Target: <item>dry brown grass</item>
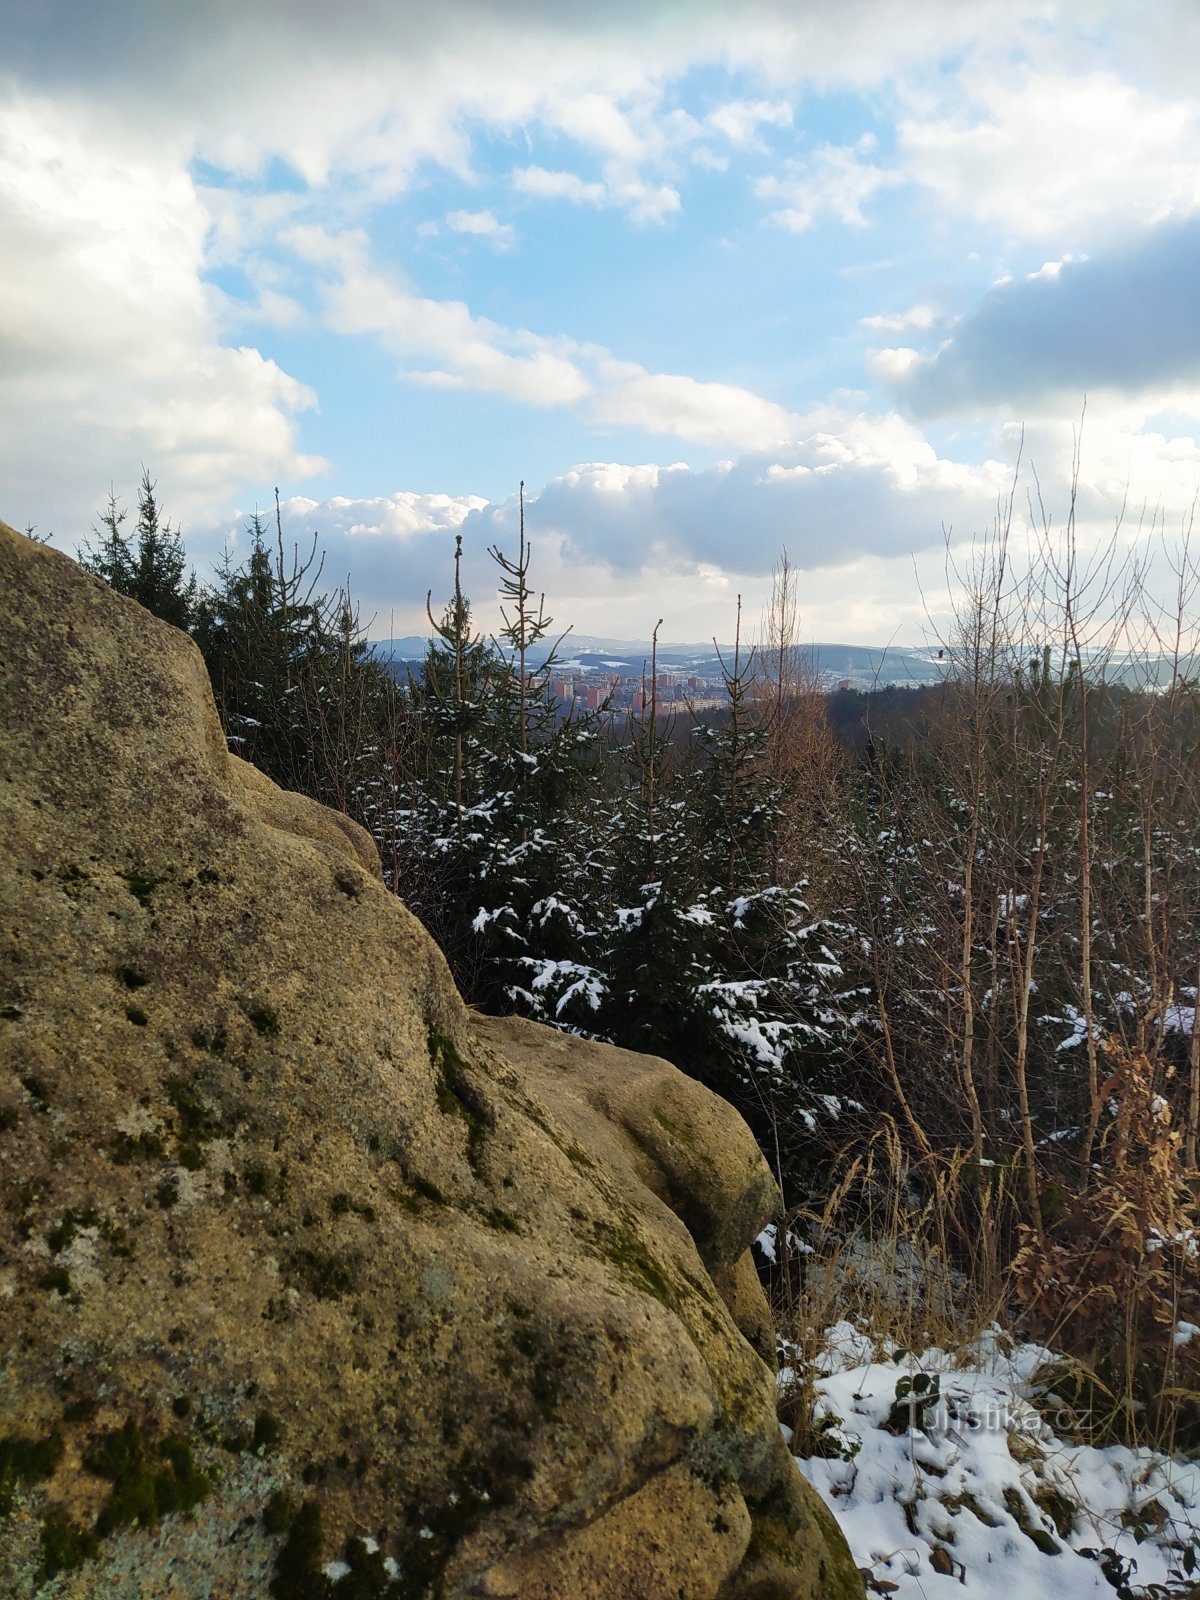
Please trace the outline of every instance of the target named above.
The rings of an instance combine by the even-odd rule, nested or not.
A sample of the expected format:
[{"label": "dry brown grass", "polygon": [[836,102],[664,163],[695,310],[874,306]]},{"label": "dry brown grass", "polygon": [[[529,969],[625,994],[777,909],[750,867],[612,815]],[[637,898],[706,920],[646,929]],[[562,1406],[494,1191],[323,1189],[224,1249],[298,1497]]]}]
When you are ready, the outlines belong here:
[{"label": "dry brown grass", "polygon": [[837,1321],[849,1322],[892,1350],[964,1349],[1004,1315],[1008,1277],[965,1238],[964,1219],[979,1213],[982,1180],[990,1213],[1007,1206],[1006,1175],[1000,1167],[981,1170],[963,1152],[916,1172],[895,1125],[889,1119],[862,1149],[842,1153],[828,1194],[820,1208],[797,1208],[778,1229],[778,1251],[770,1286],[779,1328],[791,1346],[790,1361],[796,1376],[781,1398],[781,1418],[795,1431],[797,1453],[820,1453],[811,1420],[826,1330]]},{"label": "dry brown grass", "polygon": [[795,1377],[781,1401],[781,1417],[796,1431],[799,1446],[820,1450],[811,1415],[826,1329],[846,1320],[890,1351],[964,1350],[995,1324],[1062,1354],[1040,1385],[1079,1416],[1081,1435],[1098,1444],[1115,1440],[1171,1452],[1194,1449],[1200,1441],[1200,1334],[1180,1342],[1180,1325],[1200,1326],[1200,1198],[1153,1064],[1145,1055],[1114,1045],[1106,1052],[1110,1073],[1102,1088],[1109,1111],[1091,1168],[1072,1185],[1043,1183],[1044,1232],[1021,1220],[1022,1190],[1007,1167],[979,1165],[964,1151],[929,1161],[909,1156],[897,1125],[887,1121],[864,1147],[842,1153],[823,1205],[795,1210],[780,1228],[770,1290]]},{"label": "dry brown grass", "polygon": [[1012,1297],[1023,1328],[1067,1359],[1054,1379],[1056,1390],[1091,1415],[1091,1431],[1097,1440],[1118,1439],[1171,1451],[1200,1444],[1200,1333],[1180,1340],[1180,1325],[1200,1326],[1200,1198],[1184,1160],[1183,1139],[1159,1083],[1160,1074],[1146,1053],[1111,1043],[1104,1052],[1109,1073],[1099,1092],[1111,1111],[1093,1162],[1076,1185],[1055,1191],[1055,1214],[1042,1237],[1026,1226],[1013,1266]]}]

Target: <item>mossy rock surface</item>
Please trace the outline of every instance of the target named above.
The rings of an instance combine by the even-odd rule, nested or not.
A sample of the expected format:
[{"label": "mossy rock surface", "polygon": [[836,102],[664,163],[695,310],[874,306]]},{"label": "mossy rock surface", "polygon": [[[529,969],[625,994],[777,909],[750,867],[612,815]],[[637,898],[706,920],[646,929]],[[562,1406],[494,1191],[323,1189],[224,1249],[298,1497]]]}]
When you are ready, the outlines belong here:
[{"label": "mossy rock surface", "polygon": [[465,1011],[436,946],[381,882],[372,840],[347,819],[282,791],[227,752],[200,657],[188,639],[0,523],[0,1439],[12,1441],[0,1497],[0,1594],[6,1600],[295,1595],[425,1596],[732,1597],[762,1589],[795,1599],[858,1592],[847,1547],[787,1456],[774,1419],[772,1376],[741,1330],[761,1344],[763,1310],[739,1261],[776,1202],[769,1174],[736,1113],[665,1063]]}]

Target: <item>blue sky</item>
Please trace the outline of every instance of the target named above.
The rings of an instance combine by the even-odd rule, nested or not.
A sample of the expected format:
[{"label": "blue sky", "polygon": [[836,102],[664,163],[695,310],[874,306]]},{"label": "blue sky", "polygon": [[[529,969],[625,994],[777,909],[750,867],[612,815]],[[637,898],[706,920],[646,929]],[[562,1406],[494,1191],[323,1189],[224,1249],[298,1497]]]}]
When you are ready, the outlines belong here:
[{"label": "blue sky", "polygon": [[380,633],[418,628],[426,591],[447,592],[454,532],[463,532],[469,588],[483,621],[494,616],[488,544],[513,538],[517,481],[525,479],[536,570],[556,617],[583,632],[640,638],[661,614],[670,638],[729,635],[737,593],[756,616],[782,546],[800,570],[805,632],[848,642],[912,641],[946,621],[945,548],[989,528],[1022,444],[1050,506],[1064,506],[1085,397],[1079,500],[1084,539],[1103,539],[1123,499],[1134,509],[1122,537],[1137,543],[1140,511],[1173,531],[1186,525],[1200,482],[1200,12],[1194,1],[874,0],[578,5],[562,0],[244,4],[8,0],[0,63],[0,514],[73,548],[100,514],[110,482],[130,500],[145,463],[202,573],[279,485],[290,536],[317,530]]}]

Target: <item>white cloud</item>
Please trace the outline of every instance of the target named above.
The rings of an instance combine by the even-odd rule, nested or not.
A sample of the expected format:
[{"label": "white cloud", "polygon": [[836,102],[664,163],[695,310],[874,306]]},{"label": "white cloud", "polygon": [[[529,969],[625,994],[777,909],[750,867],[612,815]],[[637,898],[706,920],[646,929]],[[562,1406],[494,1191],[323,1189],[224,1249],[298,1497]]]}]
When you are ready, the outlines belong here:
[{"label": "white cloud", "polygon": [[483,238],[498,249],[505,250],[512,248],[516,238],[516,231],[512,225],[500,222],[490,210],[473,211],[455,210],[448,213],[445,219],[447,227],[453,232]]},{"label": "white cloud", "polygon": [[1072,241],[1081,237],[1115,240],[1138,228],[1200,209],[1200,109],[1193,95],[1172,101],[1123,81],[1110,70],[1079,74],[1035,72],[1025,68],[980,78],[967,74],[955,89],[956,106],[948,113],[902,117],[898,130],[903,170],[952,214],[999,226],[1018,238]]},{"label": "white cloud", "polygon": [[[792,435],[796,419],[783,407],[736,385],[695,380],[687,375],[652,373],[637,363],[620,360],[601,347],[565,337],[550,337],[523,329],[511,329],[474,315],[463,302],[434,300],[417,295],[396,277],[383,274],[370,264],[368,240],[360,231],[334,236],[312,225],[291,228],[285,238],[301,257],[325,271],[326,321],[334,330],[347,335],[374,335],[405,361],[401,376],[432,387],[472,389],[500,394],[525,404],[574,407],[588,423],[602,428],[629,427],[712,445],[763,449]],[[407,364],[432,358],[440,364],[432,369]]]},{"label": "white cloud", "polygon": [[905,346],[899,346],[872,351],[868,361],[868,368],[872,376],[887,385],[900,386],[910,373],[921,366],[923,358],[918,350]]},{"label": "white cloud", "polygon": [[[534,552],[534,576],[558,622],[588,633],[643,637],[661,613],[666,639],[728,637],[733,621],[731,596],[741,593],[751,619],[769,596],[771,568],[783,544],[804,577],[803,632],[811,639],[910,642],[921,639],[930,624],[948,625],[945,543],[962,548],[991,525],[1011,480],[1021,430],[1003,430],[995,458],[974,465],[941,456],[912,424],[895,415],[830,409],[809,419],[804,436],[774,452],[752,452],[701,471],[684,464],[586,462],[526,490],[526,526]],[[327,547],[330,580],[348,570],[375,636],[425,631],[424,599],[431,589],[435,613],[450,591],[454,532],[464,535],[464,583],[480,627],[497,627],[496,570],[486,555],[491,543],[510,549],[518,531],[516,497],[490,504],[479,497],[399,494],[371,499],[293,500],[284,504],[285,532],[303,542],[315,528]],[[1086,417],[1078,510],[1082,548],[1104,542],[1124,497],[1131,501],[1127,538],[1137,540],[1139,497],[1148,486],[1159,486],[1149,512],[1172,529],[1193,503],[1200,461],[1195,443],[1145,431],[1146,415],[1111,411]],[[1066,507],[1075,439],[1070,423],[1035,425],[1025,430],[1024,459],[1037,468],[1047,507],[1057,520]],[[1019,562],[1026,523],[1021,494],[1012,556]]]},{"label": "white cloud", "polygon": [[373,334],[406,361],[433,359],[441,364],[433,370],[407,370],[406,375],[440,388],[464,387],[502,395],[527,404],[558,405],[574,403],[588,394],[591,385],[578,366],[551,341],[474,316],[463,302],[434,300],[415,294],[400,281],[380,274],[369,265],[367,236],[358,231],[334,237],[312,224],[292,229],[286,239],[302,258],[326,270],[325,288],[326,320],[335,331],[349,335]]},{"label": "white cloud", "polygon": [[872,331],[901,332],[912,330],[919,331],[926,331],[932,328],[939,319],[934,308],[926,304],[920,304],[900,313],[880,314],[860,317],[860,325]]},{"label": "white cloud", "polygon": [[631,119],[616,103],[611,95],[593,92],[553,98],[544,113],[545,120],[584,146],[600,151],[616,162],[632,167],[640,165],[647,155],[645,135],[636,130]]},{"label": "white cloud", "polygon": [[681,209],[679,191],[672,185],[650,183],[635,175],[610,170],[602,181],[583,179],[573,172],[547,169],[533,165],[514,170],[512,180],[517,191],[541,199],[558,199],[599,208],[618,207],[628,210],[633,220],[642,223],[656,223]]},{"label": "white cloud", "polygon": [[352,541],[389,541],[389,550],[421,540],[426,535],[458,531],[469,514],[481,511],[489,504],[484,497],[398,491],[390,495],[365,498],[334,496],[322,502],[303,496],[291,496],[280,505],[286,525],[310,524],[324,537],[337,537]]},{"label": "white cloud", "polygon": [[[223,346],[221,320],[228,306],[201,281],[208,215],[189,177],[177,166],[174,152],[118,153],[89,137],[87,126],[48,102],[24,97],[0,106],[0,280],[4,285],[4,313],[0,326],[0,467],[11,515],[79,532],[80,505],[95,506],[109,480],[136,482],[142,460],[153,463],[177,516],[211,515],[224,497],[250,478],[311,475],[325,464],[298,450],[294,415],[314,404],[313,392],[256,349]],[[261,316],[278,320],[291,315],[286,298],[267,287],[258,304]]]},{"label": "white cloud", "polygon": [[774,442],[789,439],[796,419],[784,408],[736,385],[699,381],[687,376],[649,373],[636,364],[606,359],[600,363],[601,384],[589,410],[599,424],[635,427],[650,433],[664,433],[716,447],[767,448]]},{"label": "white cloud", "polygon": [[706,125],[739,149],[760,152],[766,147],[758,132],[763,127],[786,128],[793,124],[792,106],[785,100],[766,101],[738,99],[726,102],[714,109],[705,119]]},{"label": "white cloud", "polygon": [[875,149],[874,137],[867,133],[851,146],[820,145],[807,159],[788,161],[782,173],[765,176],[754,182],[755,194],[773,207],[768,219],[791,232],[804,232],[828,215],[849,227],[863,228],[867,224],[861,208],[882,190],[903,182],[900,172],[863,159]]},{"label": "white cloud", "polygon": [[576,204],[604,205],[608,197],[606,186],[598,181],[585,181],[573,172],[548,170],[535,164],[513,171],[513,184],[519,192],[546,199],[564,199]]},{"label": "white cloud", "polygon": [[[900,619],[921,615],[911,576],[911,552],[941,551],[947,524],[967,534],[987,526],[1012,467],[995,461],[973,468],[940,458],[914,427],[895,416],[828,412],[808,436],[773,453],[754,452],[705,470],[674,464],[583,463],[526,492],[526,527],[534,549],[535,580],[559,622],[583,631],[641,637],[653,625],[652,606],[667,616],[666,637],[724,636],[732,626],[731,595],[743,592],[750,617],[768,596],[771,570],[782,542],[806,576],[806,618],[827,620],[826,637],[842,637],[852,616],[856,636],[889,637]],[[464,584],[481,626],[496,626],[496,570],[485,554],[493,542],[510,549],[518,527],[516,498],[489,504],[478,498],[398,494],[370,500],[290,501],[284,505],[285,531],[301,541],[317,528],[328,551],[327,573],[353,572],[356,592],[376,635],[424,631],[424,596],[431,589],[436,612],[452,581],[453,533],[464,535]]]},{"label": "white cloud", "polygon": [[[424,596],[432,589],[436,602],[452,580],[453,536],[470,516],[480,514],[489,504],[483,497],[399,491],[390,495],[362,498],[335,496],[320,502],[307,496],[290,496],[281,502],[281,519],[286,543],[307,551],[316,533],[324,559],[322,579],[330,588],[349,581],[363,626],[375,637],[427,631]],[[245,558],[250,544],[245,530],[251,513],[247,509],[227,519],[205,545],[189,543],[189,553],[215,559],[228,548],[236,562]],[[469,551],[468,572],[473,578],[489,575],[483,549]]]},{"label": "white cloud", "polygon": [[[1175,73],[1183,105],[1192,88],[1175,50],[1196,31],[1186,0],[1139,9],[1135,25],[1120,5],[1092,0],[1059,6],[1049,28],[1043,0],[916,0],[901,9],[891,0],[846,0],[836,6],[797,6],[787,0],[719,0],[711,5],[614,3],[604,8],[535,0],[514,10],[472,0],[448,0],[436,7],[364,4],[230,10],[223,0],[196,0],[187,6],[80,8],[71,0],[45,0],[24,9],[17,35],[23,72],[59,97],[86,98],[106,114],[110,132],[201,157],[253,178],[278,156],[315,188],[349,181],[367,198],[397,195],[427,163],[469,178],[474,130],[510,132],[538,128],[569,139],[613,168],[603,179],[609,193],[637,178],[650,190],[671,183],[670,163],[705,131],[677,103],[671,87],[695,67],[719,64],[780,91],[727,102],[710,113],[708,131],[751,149],[757,127],[783,127],[798,87],[864,89],[895,80],[909,83],[914,160],[921,154],[931,179],[962,195],[963,183],[950,171],[967,159],[972,125],[960,102],[942,111],[929,84],[941,62],[963,63],[953,81],[996,79],[993,110],[1023,151],[1044,151],[1032,132],[1022,143],[1017,124],[1033,112],[1046,133],[1055,90],[1003,110],[1013,85],[996,77],[995,61],[1050,58],[1076,74],[1096,54],[1096,36],[1121,28],[1147,72]],[[1173,113],[1144,93],[1117,115],[1140,149],[1150,150]],[[1103,124],[1104,86],[1071,152],[1081,158],[1122,142]],[[1065,106],[1059,133],[1079,126],[1074,108]],[[321,92],[312,93],[313,64],[320,63]],[[1075,176],[1090,169],[1072,159]],[[1041,175],[1022,158],[1025,175]]]}]

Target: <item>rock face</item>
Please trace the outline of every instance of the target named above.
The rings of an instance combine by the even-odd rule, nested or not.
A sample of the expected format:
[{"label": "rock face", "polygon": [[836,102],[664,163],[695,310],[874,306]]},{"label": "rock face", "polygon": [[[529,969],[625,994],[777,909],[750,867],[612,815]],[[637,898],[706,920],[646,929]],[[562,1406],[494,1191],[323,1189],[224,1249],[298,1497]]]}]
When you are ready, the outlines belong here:
[{"label": "rock face", "polygon": [[725,1104],[663,1062],[465,1011],[434,943],[381,882],[372,841],[349,821],[279,789],[227,753],[201,660],[190,640],[0,523],[0,1595],[98,1597],[514,1596],[522,1600],[778,1600],[859,1594],[858,1578],[834,1523],[796,1473],[775,1426],[771,1375],[757,1353],[771,1333],[744,1251],[773,1208],[774,1186],[746,1128]]}]

